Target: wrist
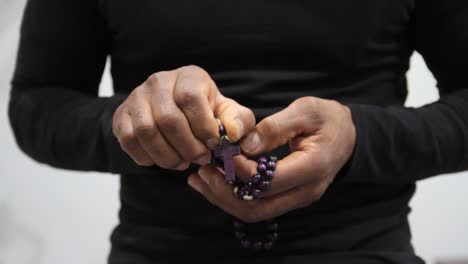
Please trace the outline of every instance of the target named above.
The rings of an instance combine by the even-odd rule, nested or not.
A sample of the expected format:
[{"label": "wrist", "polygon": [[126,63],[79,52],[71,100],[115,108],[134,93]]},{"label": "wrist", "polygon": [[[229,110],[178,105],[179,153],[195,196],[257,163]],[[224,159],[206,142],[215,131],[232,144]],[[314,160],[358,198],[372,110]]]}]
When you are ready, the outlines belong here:
[{"label": "wrist", "polygon": [[353,121],[351,109],[348,106],[341,104],[343,111],[343,117],[344,121],[343,124],[345,127],[344,131],[346,131],[346,132],[343,137],[347,137],[345,141],[348,143],[344,146],[345,151],[346,159],[347,162],[351,157],[353,152],[356,144],[356,129],[355,125]]},{"label": "wrist", "polygon": [[346,105],[342,104],[337,101],[331,100],[326,100],[328,107],[326,107],[326,119],[329,120],[329,129],[332,136],[333,144],[337,144],[337,148],[339,157],[342,162],[341,167],[352,157],[356,143],[356,128],[353,119],[351,109]]}]

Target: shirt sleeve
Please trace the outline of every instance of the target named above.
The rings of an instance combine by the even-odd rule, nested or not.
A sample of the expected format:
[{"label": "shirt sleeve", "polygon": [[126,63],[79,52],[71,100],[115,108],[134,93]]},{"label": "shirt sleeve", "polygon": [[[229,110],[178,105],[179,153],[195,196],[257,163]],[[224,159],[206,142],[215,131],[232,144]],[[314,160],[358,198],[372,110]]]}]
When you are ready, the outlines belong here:
[{"label": "shirt sleeve", "polygon": [[357,133],[357,141],[353,155],[340,179],[346,182],[409,183],[436,175],[468,170],[468,1],[462,0],[442,1],[438,0],[417,1],[410,29],[410,34],[416,50],[421,53],[437,81],[441,97],[439,101],[417,108],[390,107],[386,108],[366,105],[350,105]]},{"label": "shirt sleeve", "polygon": [[126,96],[117,94],[109,98],[98,98],[97,93],[104,66],[109,50],[110,36],[104,20],[99,14],[98,1],[86,0],[29,0],[26,5],[20,32],[20,40],[15,72],[13,76],[9,107],[9,118],[18,145],[27,154],[38,161],[56,167],[65,169],[119,173],[152,173],[156,168],[139,167],[121,149],[112,132],[112,115],[118,105],[125,100]]}]

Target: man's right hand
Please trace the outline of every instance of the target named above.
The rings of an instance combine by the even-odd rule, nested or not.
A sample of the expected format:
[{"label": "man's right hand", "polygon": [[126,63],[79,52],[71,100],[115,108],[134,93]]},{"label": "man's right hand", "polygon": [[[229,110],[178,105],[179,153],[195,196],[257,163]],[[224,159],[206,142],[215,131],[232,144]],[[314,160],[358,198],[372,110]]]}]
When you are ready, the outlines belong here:
[{"label": "man's right hand", "polygon": [[214,82],[206,71],[196,66],[187,66],[174,70],[154,73],[142,84],[133,90],[128,97],[116,110],[113,117],[113,132],[125,152],[138,164],[144,166],[151,166],[155,164],[163,168],[170,169],[184,170],[193,162],[203,165],[207,164],[210,159],[210,149],[216,148],[219,143],[218,125],[214,117],[220,118],[225,127],[231,140],[237,141],[255,127],[255,118],[251,110],[222,95]]}]

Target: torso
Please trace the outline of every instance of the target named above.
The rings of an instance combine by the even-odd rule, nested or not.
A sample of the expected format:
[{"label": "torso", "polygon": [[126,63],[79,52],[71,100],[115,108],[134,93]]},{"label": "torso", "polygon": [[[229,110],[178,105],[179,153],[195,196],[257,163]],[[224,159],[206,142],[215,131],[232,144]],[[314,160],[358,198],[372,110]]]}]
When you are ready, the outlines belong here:
[{"label": "torso", "polygon": [[[344,103],[361,103],[381,105],[402,105],[406,96],[406,83],[405,74],[412,48],[407,35],[415,0],[399,0],[257,1],[172,0],[166,1],[143,0],[137,1],[101,0],[100,9],[108,24],[112,39],[112,72],[116,92],[128,92],[144,81],[151,73],[191,64],[196,64],[206,69],[218,85],[222,93],[253,109],[259,119],[286,106],[295,99],[304,96],[313,96],[336,99]],[[188,172],[177,175],[168,172],[164,175],[122,175],[122,197],[121,224],[113,234],[114,247],[131,248],[134,242],[147,254],[158,256],[173,254],[203,255],[203,251],[209,251],[221,256],[238,256],[247,254],[239,249],[231,234],[230,217],[211,205],[187,186],[185,178]],[[376,239],[377,234],[405,226],[408,209],[407,204],[414,190],[414,185],[389,186],[379,185],[345,185],[338,182],[330,188],[321,201],[309,207],[288,214],[280,219],[284,243],[279,243],[275,255],[308,254],[343,251],[358,246],[363,240]],[[400,237],[401,251],[413,255],[408,235]]]}]

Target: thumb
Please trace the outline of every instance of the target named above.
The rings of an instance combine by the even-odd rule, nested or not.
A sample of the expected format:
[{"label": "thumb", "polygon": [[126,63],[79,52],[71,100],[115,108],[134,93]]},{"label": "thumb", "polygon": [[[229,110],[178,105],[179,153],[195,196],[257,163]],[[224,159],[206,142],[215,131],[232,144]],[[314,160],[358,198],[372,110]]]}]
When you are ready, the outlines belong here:
[{"label": "thumb", "polygon": [[226,130],[227,134],[232,141],[235,142],[239,141],[248,132],[254,129],[256,123],[254,114],[250,109],[241,105],[235,101],[231,99],[225,97],[221,97],[216,106],[214,112],[216,117],[220,119]]},{"label": "thumb", "polygon": [[313,121],[308,119],[310,116],[301,112],[301,107],[296,107],[294,103],[288,107],[281,111],[265,118],[256,126],[255,130],[251,131],[240,143],[242,149],[248,156],[255,156],[270,151],[287,143],[291,139],[299,135],[314,132]]}]

